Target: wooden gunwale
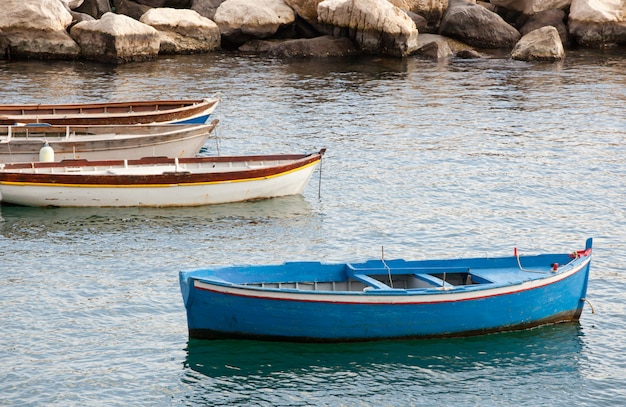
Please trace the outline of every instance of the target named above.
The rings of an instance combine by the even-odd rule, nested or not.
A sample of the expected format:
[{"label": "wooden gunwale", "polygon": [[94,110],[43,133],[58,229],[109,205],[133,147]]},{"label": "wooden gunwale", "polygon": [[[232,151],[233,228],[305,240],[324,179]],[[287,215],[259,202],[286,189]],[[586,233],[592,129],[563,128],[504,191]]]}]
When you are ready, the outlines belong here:
[{"label": "wooden gunwale", "polygon": [[192,116],[198,115],[213,107],[218,103],[219,99],[198,99],[196,100],[167,100],[101,103],[77,104],[50,104],[0,105],[0,125],[9,125],[17,123],[45,123],[53,125],[60,125],[69,124],[80,125],[99,124],[103,125],[145,124],[153,122],[164,122],[183,119]]}]

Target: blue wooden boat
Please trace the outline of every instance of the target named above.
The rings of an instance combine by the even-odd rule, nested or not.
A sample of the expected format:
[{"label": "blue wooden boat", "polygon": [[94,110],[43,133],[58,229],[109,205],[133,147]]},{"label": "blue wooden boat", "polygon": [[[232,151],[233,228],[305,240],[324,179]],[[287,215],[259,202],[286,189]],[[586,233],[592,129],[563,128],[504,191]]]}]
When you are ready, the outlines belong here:
[{"label": "blue wooden boat", "polygon": [[513,256],[508,257],[407,261],[401,259],[389,260],[371,260],[356,264],[327,264],[316,262],[292,262],[279,265],[222,267],[180,271],[180,285],[186,309],[190,337],[211,339],[230,338],[315,342],[363,341],[399,338],[419,338],[475,335],[500,331],[524,329],[544,324],[577,321],[581,315],[585,301],[593,240],[588,238],[585,249],[568,253],[519,256],[516,249]]}]

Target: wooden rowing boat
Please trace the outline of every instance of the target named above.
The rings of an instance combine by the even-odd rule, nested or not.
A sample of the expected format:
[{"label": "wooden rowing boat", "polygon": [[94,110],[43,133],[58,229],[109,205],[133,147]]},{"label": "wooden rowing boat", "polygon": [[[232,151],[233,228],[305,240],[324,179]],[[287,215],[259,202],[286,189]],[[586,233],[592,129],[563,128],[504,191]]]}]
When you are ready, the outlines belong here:
[{"label": "wooden rowing boat", "polygon": [[513,256],[503,257],[408,261],[380,259],[357,263],[331,264],[315,262],[293,262],[276,265],[212,267],[180,272],[180,284],[187,315],[189,337],[196,338],[260,339],[267,340],[328,342],[376,340],[398,338],[420,338],[462,336],[528,328],[544,324],[577,321],[581,315],[585,301],[592,250],[592,240],[588,239],[584,250],[554,254],[519,256],[516,249]]},{"label": "wooden rowing boat", "polygon": [[195,206],[252,200],[297,194],[301,193],[321,159],[325,149],[313,154],[178,158],[155,157],[136,160],[104,160],[100,161],[68,160],[57,162],[16,163],[0,165],[0,194],[3,203],[32,206],[89,207],[124,207],[137,206],[142,207]]},{"label": "wooden rowing boat", "polygon": [[174,124],[111,126],[58,126],[38,125],[16,126],[0,126],[0,163],[39,161],[42,148],[52,148],[54,158],[46,160],[83,159],[97,160],[106,159],[134,159],[155,156],[182,157],[195,157],[219,122],[215,120],[209,124]]},{"label": "wooden rowing boat", "polygon": [[8,104],[0,105],[0,125],[9,125],[35,123],[44,123],[52,125],[122,125],[160,123],[193,124],[207,123],[211,115],[219,103],[219,98],[212,99],[172,100],[114,102],[71,104]]}]

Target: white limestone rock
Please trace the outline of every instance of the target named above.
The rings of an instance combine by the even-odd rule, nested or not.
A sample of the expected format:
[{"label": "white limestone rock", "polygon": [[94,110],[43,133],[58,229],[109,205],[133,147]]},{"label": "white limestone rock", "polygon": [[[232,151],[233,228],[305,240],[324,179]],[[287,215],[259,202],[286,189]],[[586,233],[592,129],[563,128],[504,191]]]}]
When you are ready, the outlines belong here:
[{"label": "white limestone rock", "polygon": [[66,29],[72,22],[72,16],[64,4],[57,0],[3,0],[2,5],[3,11],[0,15],[0,43],[5,49],[0,50],[4,54],[14,57],[68,59],[76,58],[80,53],[79,45],[68,35]]},{"label": "white limestone rock", "polygon": [[294,10],[282,0],[256,0],[252,2],[248,0],[225,0],[217,9],[215,13],[214,20],[218,26],[223,40],[235,44],[242,44],[248,40],[253,39],[262,39],[270,37],[276,33],[280,27],[294,23],[296,18]]},{"label": "white limestone rock", "polygon": [[626,45],[626,0],[573,0],[569,15],[569,32],[576,42],[585,46],[594,46],[601,47],[614,44]]},{"label": "white limestone rock", "polygon": [[217,24],[207,18],[203,17],[195,11],[186,9],[156,8],[148,11],[140,18],[140,22],[148,25],[154,28],[159,32],[160,40],[160,53],[175,54],[179,54],[198,53],[212,51],[220,47],[220,33]]},{"label": "white limestone rock", "polygon": [[344,36],[348,37],[357,43],[361,50],[368,53],[389,55],[403,57],[413,53],[417,48],[418,31],[415,24],[405,12],[385,0],[325,0],[319,3],[317,12],[319,22],[330,28],[328,33],[337,37]]},{"label": "white limestone rock", "polygon": [[159,54],[160,42],[158,31],[151,27],[127,16],[111,13],[105,13],[101,19],[93,21],[84,21],[72,26],[70,33],[80,46],[82,56],[87,59],[108,63],[118,63],[152,60]]}]

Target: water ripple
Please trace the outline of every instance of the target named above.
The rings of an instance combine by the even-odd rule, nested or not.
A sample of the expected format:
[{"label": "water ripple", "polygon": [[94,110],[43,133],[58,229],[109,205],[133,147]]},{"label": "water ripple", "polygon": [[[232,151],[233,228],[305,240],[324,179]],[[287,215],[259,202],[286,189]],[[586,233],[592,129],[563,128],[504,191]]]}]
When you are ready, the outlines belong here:
[{"label": "water ripple", "polygon": [[[363,58],[301,61],[260,60],[252,56],[194,55],[161,58],[153,63],[110,67],[78,62],[0,62],[0,98],[8,102],[74,102],[154,98],[205,97],[221,91],[219,139],[207,142],[205,154],[228,154],[309,152],[327,146],[321,177],[316,173],[302,196],[241,204],[179,209],[80,209],[0,207],[0,306],[1,403],[12,405],[339,405],[352,406],[409,405],[568,405],[594,406],[626,404],[623,329],[626,253],[626,159],[625,142],[626,60],[612,52],[578,51],[556,65],[487,58],[475,61],[452,60],[440,64],[418,59]],[[510,255],[517,246],[523,254],[578,249],[589,236],[594,237],[594,255],[588,295],[596,313],[586,307],[579,324],[551,326],[523,332],[441,341],[410,341],[338,345],[277,344],[242,341],[188,342],[184,309],[178,288],[177,270],[213,264],[261,264],[297,260],[349,261],[381,256],[411,258]]]}]

